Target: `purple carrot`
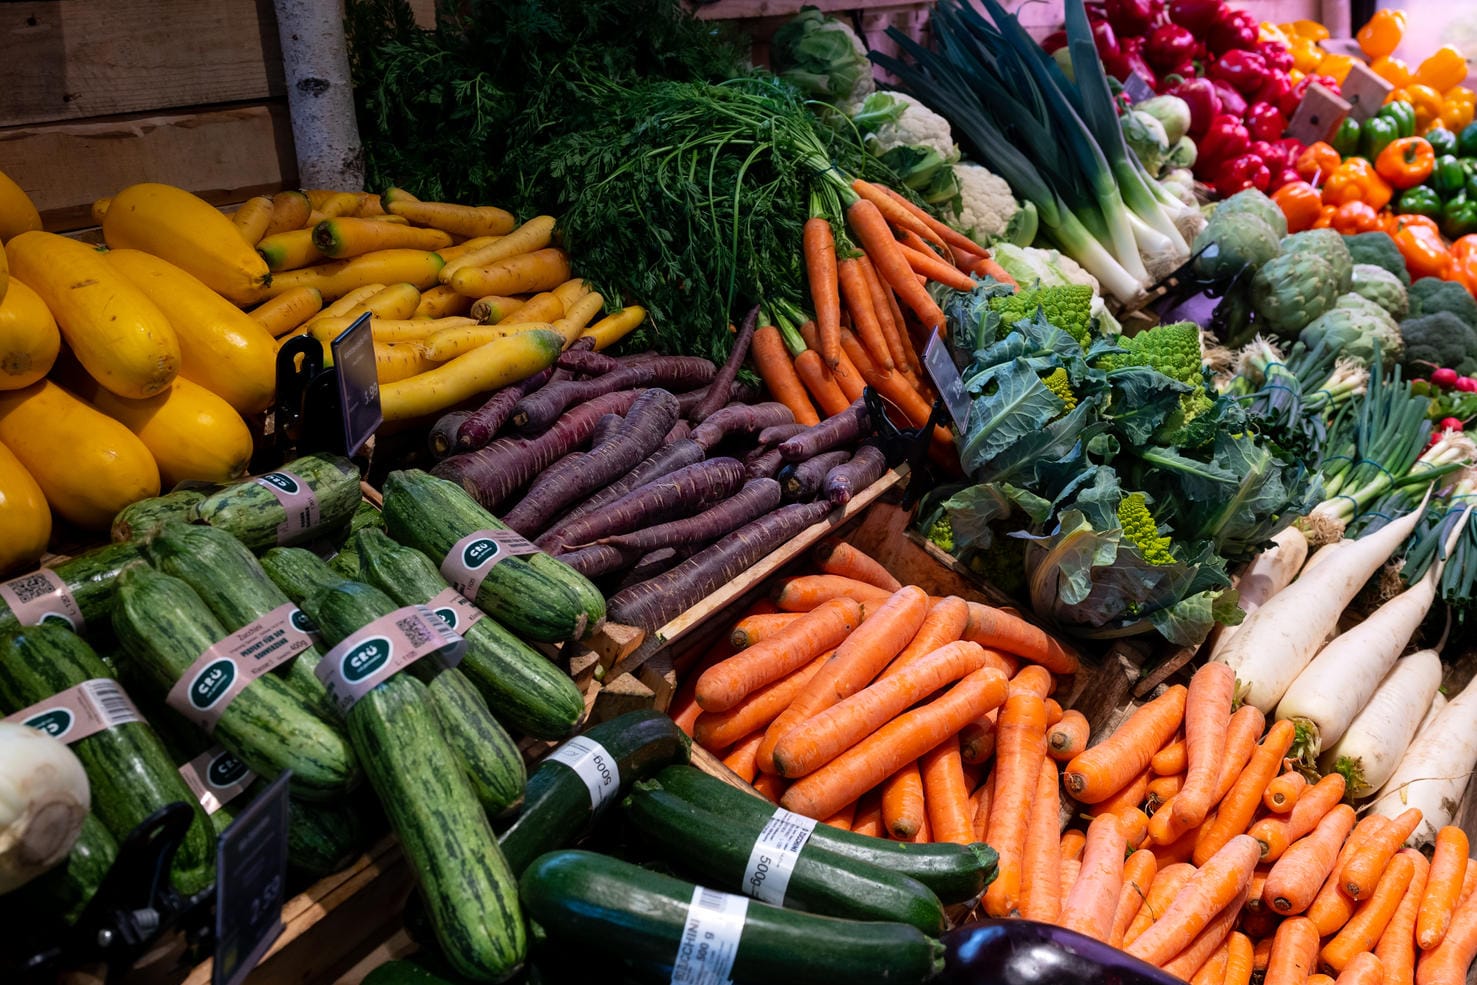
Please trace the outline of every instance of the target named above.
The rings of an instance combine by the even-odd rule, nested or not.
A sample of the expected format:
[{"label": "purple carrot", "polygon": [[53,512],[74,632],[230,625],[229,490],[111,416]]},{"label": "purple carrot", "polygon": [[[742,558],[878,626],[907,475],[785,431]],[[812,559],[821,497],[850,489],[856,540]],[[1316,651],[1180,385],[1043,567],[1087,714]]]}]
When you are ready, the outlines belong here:
[{"label": "purple carrot", "polygon": [[[712,391],[711,386],[681,394],[679,398],[679,404],[684,418],[691,419],[692,412]],[[729,387],[728,400],[724,403],[752,403],[758,395],[758,389],[746,383],[735,382]]]},{"label": "purple carrot", "polygon": [[557,532],[551,531],[538,539],[538,546],[551,553],[595,542],[602,538],[692,514],[734,494],[744,483],[744,470],[741,463],[731,458],[714,458],[685,467],[637,488],[598,510],[587,513],[576,520],[561,524]]},{"label": "purple carrot", "polygon": [[500,438],[480,449],[445,459],[433,469],[433,475],[459,483],[486,509],[496,512],[502,503],[561,457],[587,443],[597,421],[606,413],[625,413],[641,393],[633,390],[607,394],[581,405],[563,416],[557,425],[535,438]]},{"label": "purple carrot", "polygon": [[829,504],[818,502],[785,506],[742,527],[663,574],[620,591],[608,601],[607,612],[609,621],[636,626],[651,633],[730,581],[810,526],[823,520],[830,511]]},{"label": "purple carrot", "polygon": [[690,543],[705,543],[710,542],[777,508],[782,500],[779,482],[769,478],[750,479],[737,493],[697,515],[646,528],[604,538],[599,542],[622,548],[642,549],[647,551]]},{"label": "purple carrot", "polygon": [[[486,446],[506,423],[518,401],[547,384],[561,381],[571,376],[569,371],[561,369],[556,365],[520,382],[498,390],[464,422],[456,434],[456,451],[472,451]],[[593,352],[593,339],[578,338],[564,354]]]},{"label": "purple carrot", "polygon": [[667,571],[686,559],[706,545],[686,545],[679,548],[666,547],[645,554],[627,571],[619,583],[616,590],[620,591]]},{"label": "purple carrot", "polygon": [[619,499],[636,488],[683,468],[703,461],[705,454],[701,447],[689,439],[680,439],[659,449],[630,471],[571,510],[557,523],[549,528],[543,536],[557,542],[566,525]]},{"label": "purple carrot", "polygon": [[845,505],[854,494],[880,479],[887,467],[885,456],[875,445],[865,444],[859,448],[849,462],[831,469],[824,478],[821,491],[828,502],[837,505]]},{"label": "purple carrot", "polygon": [[715,369],[710,361],[695,357],[672,356],[625,363],[617,370],[586,380],[566,380],[550,384],[518,401],[511,419],[513,424],[522,433],[537,433],[552,425],[566,409],[606,393],[631,388],[662,388],[672,392],[690,390],[711,382]]},{"label": "purple carrot", "polygon": [[763,477],[774,478],[784,464],[778,448],[761,450],[745,460],[746,475],[751,479]]},{"label": "purple carrot", "polygon": [[760,447],[766,448],[774,446],[787,439],[807,430],[807,426],[793,422],[765,427],[757,436],[757,442]]},{"label": "purple carrot", "polygon": [[439,461],[451,454],[454,449],[460,427],[471,415],[471,411],[459,410],[444,414],[437,420],[428,433],[428,448],[433,458]]},{"label": "purple carrot", "polygon": [[870,417],[863,401],[860,397],[844,411],[809,428],[799,434],[780,443],[779,449],[786,462],[798,462],[808,460],[818,454],[843,446],[854,444],[870,431]]},{"label": "purple carrot", "polygon": [[631,461],[638,461],[655,451],[678,417],[676,397],[666,390],[653,388],[643,392],[628,411],[622,426],[615,436],[588,452],[571,454],[552,465],[537,478],[519,503],[503,517],[508,526],[530,538],[535,538],[545,530],[564,509],[625,472]]},{"label": "purple carrot", "polygon": [[822,488],[822,482],[831,470],[846,463],[851,457],[851,453],[843,450],[823,453],[797,465],[784,481],[785,499],[789,501],[808,501],[815,498]]},{"label": "purple carrot", "polygon": [[616,434],[624,422],[623,416],[616,414],[605,414],[598,420],[592,433],[590,443],[592,448],[598,446]]},{"label": "purple carrot", "polygon": [[581,375],[592,376],[610,372],[623,366],[622,360],[604,354],[586,350],[577,351],[567,350],[558,355],[555,365],[559,368]]},{"label": "purple carrot", "polygon": [[690,438],[692,427],[686,420],[679,420],[672,428],[664,438],[662,443],[662,447],[666,447],[676,442]]},{"label": "purple carrot", "polygon": [[738,370],[745,358],[757,325],[759,306],[755,305],[746,315],[736,336],[727,359],[712,382],[712,392],[690,413],[690,419],[700,424],[727,404],[726,390],[736,378]]},{"label": "purple carrot", "polygon": [[693,430],[692,438],[705,448],[710,449],[732,434],[752,434],[773,426],[794,422],[793,414],[786,405],[776,402],[755,404],[731,404],[712,414]]},{"label": "purple carrot", "polygon": [[580,549],[557,555],[557,559],[588,578],[594,578],[620,570],[635,564],[641,556],[641,551],[627,550],[607,545],[591,545]]}]

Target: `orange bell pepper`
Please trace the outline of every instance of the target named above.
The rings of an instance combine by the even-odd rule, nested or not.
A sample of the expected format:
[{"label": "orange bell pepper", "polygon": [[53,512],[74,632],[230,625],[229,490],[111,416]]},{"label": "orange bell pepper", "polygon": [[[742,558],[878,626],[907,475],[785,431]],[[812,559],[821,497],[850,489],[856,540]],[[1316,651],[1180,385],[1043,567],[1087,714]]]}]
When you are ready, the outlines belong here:
[{"label": "orange bell pepper", "polygon": [[1469,260],[1459,260],[1452,257],[1452,262],[1441,275],[1441,279],[1461,284],[1470,293],[1474,293],[1474,275],[1477,271]]},{"label": "orange bell pepper", "polygon": [[1405,88],[1415,113],[1417,130],[1422,133],[1428,128],[1432,120],[1440,115],[1444,99],[1442,93],[1429,85],[1413,84]]},{"label": "orange bell pepper", "polygon": [[1258,43],[1263,43],[1271,41],[1277,41],[1289,46],[1294,38],[1277,25],[1270,22],[1263,21],[1259,25]]},{"label": "orange bell pepper", "polygon": [[1307,146],[1295,163],[1295,171],[1305,182],[1324,182],[1342,162],[1341,156],[1331,145],[1323,141],[1318,141]]},{"label": "orange bell pepper", "polygon": [[1454,261],[1471,259],[1477,256],[1477,234],[1470,234],[1453,241],[1449,249]]},{"label": "orange bell pepper", "polygon": [[[1319,42],[1326,40],[1331,36],[1328,28],[1320,22],[1306,19],[1293,22],[1290,26],[1293,34]],[[1288,27],[1284,25],[1284,31]]]},{"label": "orange bell pepper", "polygon": [[1446,45],[1439,48],[1422,62],[1415,72],[1415,78],[1417,82],[1443,92],[1463,83],[1468,74],[1468,66],[1465,57],[1454,46]]},{"label": "orange bell pepper", "polygon": [[1424,183],[1433,173],[1435,161],[1435,154],[1430,143],[1420,136],[1394,140],[1380,152],[1375,163],[1376,173],[1396,189],[1404,190]]},{"label": "orange bell pepper", "polygon": [[1362,51],[1371,59],[1375,59],[1389,56],[1398,46],[1403,36],[1407,22],[1406,12],[1387,9],[1380,9],[1370,19],[1356,34],[1356,39]]},{"label": "orange bell pepper", "polygon": [[1421,216],[1401,215],[1398,221],[1393,237],[1406,263],[1407,269],[1413,279],[1431,276],[1442,277],[1452,264],[1452,257],[1434,223]]},{"label": "orange bell pepper", "polygon": [[1352,56],[1341,54],[1327,54],[1319,64],[1316,70],[1317,74],[1330,76],[1342,87],[1352,68],[1354,60]]},{"label": "orange bell pepper", "polygon": [[1410,84],[1412,80],[1412,73],[1409,67],[1404,61],[1393,57],[1387,56],[1374,59],[1369,66],[1371,70],[1397,88],[1402,88]]},{"label": "orange bell pepper", "polygon": [[1331,227],[1343,235],[1349,235],[1378,230],[1380,226],[1379,212],[1364,202],[1355,201],[1346,203],[1337,207],[1331,219]]},{"label": "orange bell pepper", "polygon": [[1334,206],[1326,205],[1321,207],[1320,213],[1317,219],[1313,224],[1312,228],[1316,229],[1331,228],[1334,215],[1337,210]]},{"label": "orange bell pepper", "polygon": [[1315,73],[1327,54],[1315,41],[1301,36],[1296,36],[1288,47],[1294,62],[1295,69],[1304,73]]},{"label": "orange bell pepper", "polygon": [[1393,88],[1386,96],[1384,100],[1385,105],[1399,101],[1410,102],[1410,96],[1407,87],[1401,87]]},{"label": "orange bell pepper", "polygon": [[1322,200],[1325,205],[1337,206],[1352,201],[1362,201],[1378,211],[1388,204],[1394,194],[1391,186],[1377,173],[1369,162],[1360,158],[1349,158],[1336,168],[1323,187]]},{"label": "orange bell pepper", "polygon": [[1460,85],[1446,92],[1440,115],[1449,129],[1458,132],[1471,123],[1474,117],[1474,109],[1477,109],[1477,93]]},{"label": "orange bell pepper", "polygon": [[1272,196],[1273,201],[1277,204],[1285,216],[1289,233],[1304,231],[1313,227],[1321,215],[1323,207],[1319,191],[1306,181],[1288,182],[1276,190]]}]

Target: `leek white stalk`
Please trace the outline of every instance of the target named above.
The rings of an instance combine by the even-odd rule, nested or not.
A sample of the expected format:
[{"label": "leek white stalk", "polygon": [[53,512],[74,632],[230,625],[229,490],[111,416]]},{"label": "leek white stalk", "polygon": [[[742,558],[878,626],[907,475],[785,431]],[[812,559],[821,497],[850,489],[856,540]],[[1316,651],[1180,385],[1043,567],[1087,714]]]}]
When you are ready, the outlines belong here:
[{"label": "leek white stalk", "polygon": [[90,807],[90,790],[84,769],[74,753],[65,744],[37,730],[17,724],[0,722],[0,894],[16,889],[62,861],[70,851]]},{"label": "leek white stalk", "polygon": [[1441,683],[1442,664],[1435,650],[1421,650],[1401,658],[1385,677],[1373,695],[1336,743],[1322,753],[1318,763],[1320,772],[1338,772],[1346,779],[1346,795],[1351,799],[1362,799],[1377,791],[1390,777],[1419,731]]}]

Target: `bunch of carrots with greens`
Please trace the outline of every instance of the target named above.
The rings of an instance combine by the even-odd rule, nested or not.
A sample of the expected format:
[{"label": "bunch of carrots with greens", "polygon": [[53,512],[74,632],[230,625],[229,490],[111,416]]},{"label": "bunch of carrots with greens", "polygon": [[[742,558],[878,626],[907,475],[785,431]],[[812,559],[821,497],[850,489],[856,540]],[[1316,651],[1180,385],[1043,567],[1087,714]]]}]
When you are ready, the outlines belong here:
[{"label": "bunch of carrots with greens", "polygon": [[[988,842],[999,854],[998,874],[981,899],[986,914],[1051,922],[1104,941],[1195,985],[1246,985],[1258,974],[1265,984],[1461,985],[1477,951],[1477,871],[1465,833],[1451,825],[1436,831],[1433,857],[1403,845],[1419,832],[1420,809],[1357,817],[1338,772],[1311,783],[1288,759],[1298,728],[1290,719],[1271,724],[1254,704],[1234,707],[1235,673],[1223,662],[1206,663],[1184,684],[1169,686],[1091,746],[1088,720],[1049,697],[1061,676],[1076,672],[1077,657],[1046,633],[1009,612],[899,584],[879,562],[843,541],[818,548],[818,571],[781,582],[773,605],[758,605],[739,621],[726,645],[691,670],[671,710],[679,725],[765,797],[792,811],[856,832],[913,841]],[[1062,830],[1063,790],[1077,817]]]}]

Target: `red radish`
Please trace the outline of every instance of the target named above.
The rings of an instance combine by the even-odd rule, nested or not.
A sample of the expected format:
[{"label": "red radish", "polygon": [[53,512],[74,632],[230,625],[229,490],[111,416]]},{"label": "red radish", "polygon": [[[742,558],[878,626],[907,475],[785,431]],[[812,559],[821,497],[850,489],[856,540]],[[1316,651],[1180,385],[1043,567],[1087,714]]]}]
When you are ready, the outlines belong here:
[{"label": "red radish", "polygon": [[1470,377],[1462,376],[1456,380],[1455,386],[1459,391],[1466,392],[1477,392],[1477,380]]},{"label": "red radish", "polygon": [[1453,417],[1446,417],[1441,420],[1438,425],[1438,430],[1444,431],[1448,430],[1461,432],[1464,428],[1464,422],[1460,419]]},{"label": "red radish", "polygon": [[1455,386],[1459,378],[1457,371],[1448,367],[1441,367],[1432,371],[1430,375],[1430,379],[1432,383],[1442,387],[1451,387]]}]

